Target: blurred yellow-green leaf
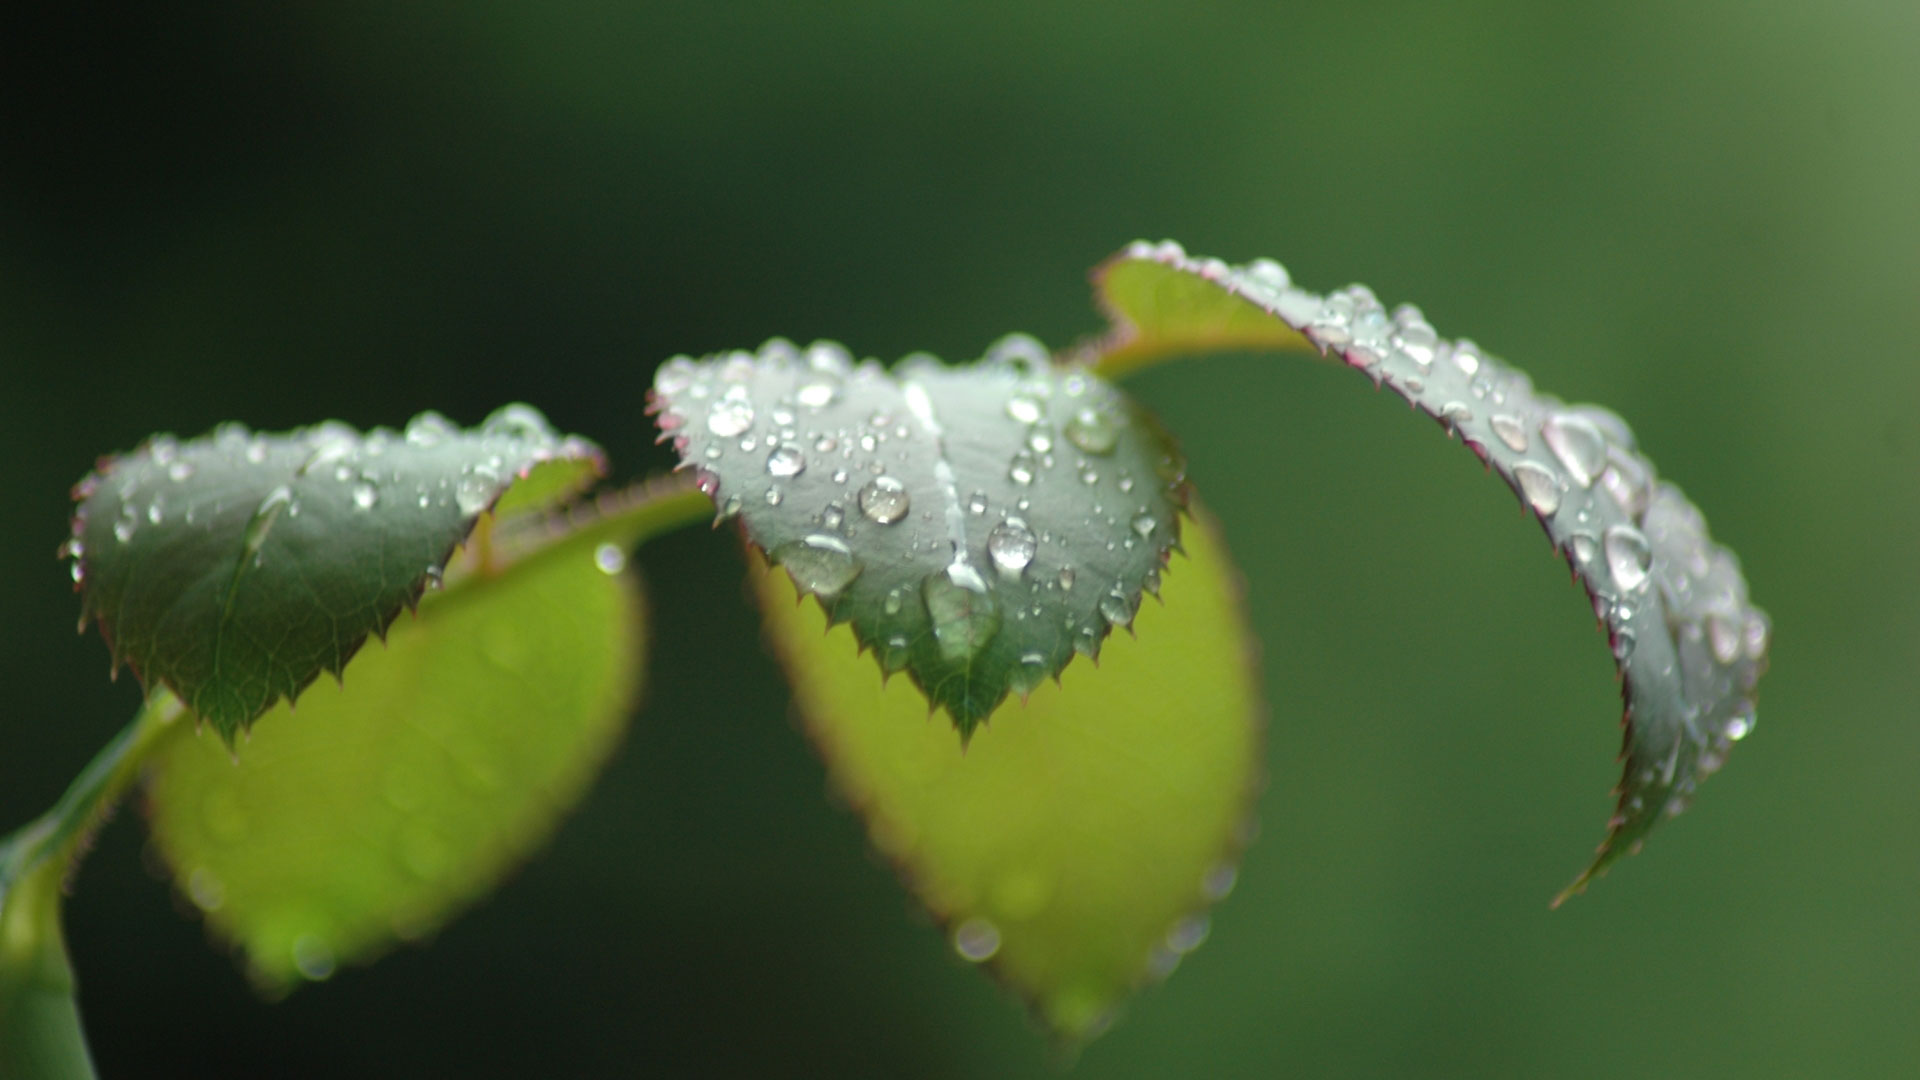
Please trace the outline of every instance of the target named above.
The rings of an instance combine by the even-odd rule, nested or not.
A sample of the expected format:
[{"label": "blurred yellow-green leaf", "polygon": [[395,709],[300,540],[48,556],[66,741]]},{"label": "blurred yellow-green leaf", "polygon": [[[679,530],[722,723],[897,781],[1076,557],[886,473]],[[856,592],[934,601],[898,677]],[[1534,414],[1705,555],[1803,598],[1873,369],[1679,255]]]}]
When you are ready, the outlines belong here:
[{"label": "blurred yellow-green leaf", "polygon": [[415,618],[396,622],[384,648],[365,649],[345,670],[344,685],[320,684],[301,697],[297,711],[277,705],[232,755],[211,730],[185,731],[156,755],[150,795],[152,833],[183,892],[199,907],[218,936],[240,945],[255,978],[270,989],[325,977],[339,964],[372,959],[396,942],[425,936],[490,889],[543,841],[582,793],[620,733],[636,692],[644,638],[641,597],[615,545],[558,541],[492,576],[476,575],[426,599]]},{"label": "blurred yellow-green leaf", "polygon": [[1168,566],[1161,602],[1142,605],[1131,636],[1114,636],[1096,665],[1068,666],[1061,681],[1002,704],[964,750],[952,726],[929,718],[927,700],[906,680],[883,681],[844,625],[829,630],[817,604],[798,604],[790,577],[758,565],[754,577],[768,620],[768,632],[792,677],[800,713],[838,788],[865,817],[872,841],[944,927],[961,958],[987,964],[1032,1005],[1039,1019],[1062,1038],[1078,1041],[1100,1033],[1132,988],[1167,973],[1207,935],[1207,907],[1231,889],[1253,796],[1259,786],[1262,707],[1236,572],[1210,523],[1202,516],[1184,523],[1186,555]]}]

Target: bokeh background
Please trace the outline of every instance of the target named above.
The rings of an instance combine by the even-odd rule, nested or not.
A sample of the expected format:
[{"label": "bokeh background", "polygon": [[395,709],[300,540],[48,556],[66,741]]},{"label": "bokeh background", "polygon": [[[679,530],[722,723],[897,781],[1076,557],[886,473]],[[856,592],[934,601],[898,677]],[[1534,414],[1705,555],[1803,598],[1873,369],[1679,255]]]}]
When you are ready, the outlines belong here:
[{"label": "bokeh background", "polygon": [[[331,417],[371,426],[435,407],[466,424],[517,398],[605,444],[623,478],[665,466],[641,407],[653,366],[673,353],[827,335],[885,359],[922,347],[959,360],[1015,328],[1062,345],[1095,328],[1085,270],[1131,238],[1175,236],[1201,254],[1278,257],[1311,288],[1361,281],[1527,368],[1546,391],[1614,406],[1739,554],[1778,631],[1757,733],[1646,851],[1558,913],[1545,904],[1599,840],[1617,743],[1616,683],[1585,602],[1503,486],[1353,373],[1291,357],[1231,357],[1152,370],[1132,386],[1178,432],[1243,564],[1273,703],[1263,832],[1205,947],[1078,1060],[1078,1077],[1881,1077],[1920,1071],[1920,559],[1920,332],[1920,8],[1909,2],[1349,3],[362,4],[11,5],[0,20],[0,458],[9,466],[0,553],[0,825],[39,813],[137,704],[96,637],[71,634],[77,606],[58,562],[70,485],[99,453],[234,418],[271,430]],[[657,636],[648,701],[605,777],[548,851],[434,942],[264,1003],[149,868],[135,810],[105,833],[77,880],[69,918],[85,1013],[106,1076],[1051,1076],[1059,1068],[1013,1001],[954,957],[827,796],[742,594],[738,549],[696,528],[645,550]]]}]

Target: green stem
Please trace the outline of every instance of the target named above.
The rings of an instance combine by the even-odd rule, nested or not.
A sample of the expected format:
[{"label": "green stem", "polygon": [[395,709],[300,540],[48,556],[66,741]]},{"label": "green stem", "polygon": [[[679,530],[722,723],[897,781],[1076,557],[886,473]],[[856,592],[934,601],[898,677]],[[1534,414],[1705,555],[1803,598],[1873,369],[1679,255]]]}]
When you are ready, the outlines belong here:
[{"label": "green stem", "polygon": [[49,1078],[90,1078],[94,1076],[75,1001],[75,983],[62,932],[63,885],[71,876],[89,833],[137,777],[159,738],[172,731],[184,708],[171,694],[163,690],[151,694],[132,723],[99,752],[48,813],[0,843],[0,1076],[21,1080]]}]

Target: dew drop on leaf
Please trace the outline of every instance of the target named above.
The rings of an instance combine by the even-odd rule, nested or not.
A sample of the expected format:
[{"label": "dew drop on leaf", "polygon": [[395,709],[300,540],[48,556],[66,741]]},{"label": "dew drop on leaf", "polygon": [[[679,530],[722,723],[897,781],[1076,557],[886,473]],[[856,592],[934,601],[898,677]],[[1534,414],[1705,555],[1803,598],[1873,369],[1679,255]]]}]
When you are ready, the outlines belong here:
[{"label": "dew drop on leaf", "polygon": [[1631,526],[1615,525],[1606,532],[1603,543],[1609,570],[1616,584],[1623,590],[1630,591],[1642,588],[1647,583],[1651,562],[1651,550],[1645,535]]},{"label": "dew drop on leaf", "polygon": [[800,474],[807,467],[800,448],[784,443],[769,454],[766,463],[767,472],[776,477],[786,478]]},{"label": "dew drop on leaf", "polygon": [[1547,419],[1541,427],[1545,442],[1576,484],[1583,488],[1589,488],[1608,463],[1606,438],[1592,421],[1583,416],[1562,412]]},{"label": "dew drop on leaf", "polygon": [[782,545],[771,553],[775,562],[786,568],[802,591],[818,595],[822,600],[831,601],[859,576],[864,566],[844,542],[834,537],[816,534],[801,540]]},{"label": "dew drop on leaf", "polygon": [[1494,432],[1508,448],[1517,453],[1524,452],[1530,443],[1525,430],[1518,419],[1509,415],[1501,414],[1490,417],[1489,424]]},{"label": "dew drop on leaf", "polygon": [[989,960],[1000,950],[1001,938],[998,928],[988,919],[976,916],[965,920],[956,927],[953,933],[953,943],[956,953],[969,962],[980,963]]},{"label": "dew drop on leaf", "polygon": [[893,477],[882,475],[874,478],[862,487],[858,495],[858,504],[864,516],[877,523],[891,525],[905,518],[911,507],[910,497],[902,483]]},{"label": "dew drop on leaf", "polygon": [[1513,475],[1529,505],[1542,517],[1550,517],[1560,508],[1561,496],[1557,479],[1549,469],[1532,461],[1520,461],[1513,466]]},{"label": "dew drop on leaf", "polygon": [[987,550],[997,568],[1007,576],[1018,577],[1032,561],[1037,551],[1038,543],[1034,533],[1019,519],[1011,518],[994,527],[987,537]]}]

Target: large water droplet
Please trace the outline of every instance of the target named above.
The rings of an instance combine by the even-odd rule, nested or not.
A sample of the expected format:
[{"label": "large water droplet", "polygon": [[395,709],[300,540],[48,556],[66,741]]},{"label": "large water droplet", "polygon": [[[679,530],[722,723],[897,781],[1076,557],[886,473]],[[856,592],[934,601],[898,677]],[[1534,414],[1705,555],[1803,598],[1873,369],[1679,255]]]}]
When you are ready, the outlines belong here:
[{"label": "large water droplet", "polygon": [[1743,713],[1729,719],[1725,728],[1725,733],[1730,740],[1737,741],[1743,739],[1752,732],[1755,725],[1755,717],[1750,713]]},{"label": "large water droplet", "polygon": [[1136,609],[1135,602],[1116,588],[1100,598],[1099,610],[1102,617],[1110,624],[1117,627],[1122,627],[1132,624]]},{"label": "large water droplet", "polygon": [[1638,530],[1630,526],[1616,525],[1607,530],[1603,543],[1609,568],[1615,582],[1623,590],[1633,591],[1642,587],[1647,583],[1651,562],[1651,551],[1646,537]]},{"label": "large water droplet", "polygon": [[378,500],[378,493],[372,485],[365,483],[357,483],[351,490],[351,498],[355,507],[360,510],[370,510],[375,506]]},{"label": "large water droplet", "polygon": [[1034,398],[1023,395],[1016,395],[1008,399],[1006,409],[1007,415],[1018,422],[1030,424],[1038,422],[1044,414],[1042,406]]},{"label": "large water droplet", "polygon": [[953,945],[957,953],[964,959],[973,963],[979,963],[991,959],[1000,948],[1001,940],[998,928],[989,920],[983,917],[975,916],[960,923],[953,932]]},{"label": "large water droplet", "polygon": [[894,524],[903,519],[910,510],[911,501],[903,483],[893,477],[882,475],[871,479],[858,493],[858,504],[863,514],[872,521],[882,524]]},{"label": "large water droplet", "polygon": [[817,378],[809,381],[801,385],[796,392],[795,397],[799,404],[814,409],[822,408],[832,403],[838,395],[838,389],[834,383],[823,378]]},{"label": "large water droplet", "polygon": [[1148,539],[1155,530],[1157,524],[1152,514],[1148,512],[1143,512],[1132,519],[1131,524],[1133,531],[1143,539]]},{"label": "large water droplet", "polygon": [[1558,480],[1548,468],[1531,461],[1521,461],[1514,466],[1513,475],[1529,505],[1542,517],[1551,517],[1562,503]]},{"label": "large water droplet", "polygon": [[1422,320],[1412,319],[1402,324],[1391,340],[1398,350],[1423,368],[1431,364],[1436,354],[1437,335],[1433,327]]},{"label": "large water droplet", "polygon": [[1034,533],[1019,519],[1011,518],[992,528],[987,539],[987,550],[994,563],[1003,574],[1017,578],[1032,561],[1037,551],[1038,544]]},{"label": "large water droplet", "polygon": [[1592,420],[1580,415],[1561,413],[1548,418],[1542,425],[1542,435],[1549,448],[1567,471],[1572,480],[1582,488],[1589,488],[1607,464],[1607,445],[1605,437]]},{"label": "large water droplet", "polygon": [[803,472],[806,466],[804,457],[800,449],[790,444],[783,444],[770,453],[766,462],[767,472],[776,477],[791,477]]},{"label": "large water droplet", "polygon": [[1500,414],[1490,417],[1489,424],[1493,431],[1508,448],[1517,453],[1524,452],[1530,443],[1524,428],[1518,419],[1510,415]]},{"label": "large water droplet", "polygon": [[728,438],[740,435],[752,426],[755,416],[754,410],[744,387],[736,385],[730,388],[710,412],[707,421],[708,428],[714,435]]},{"label": "large water droplet", "polygon": [[1591,564],[1599,552],[1599,541],[1589,533],[1573,533],[1569,541],[1569,546],[1580,566],[1585,567]]},{"label": "large water droplet", "polygon": [[1085,407],[1075,411],[1064,427],[1064,433],[1069,442],[1084,452],[1099,455],[1111,454],[1114,450],[1118,439],[1118,424],[1112,415],[1104,410],[1092,407]]},{"label": "large water droplet", "polygon": [[864,566],[844,542],[834,537],[816,534],[800,540],[781,545],[772,552],[773,560],[787,569],[803,592],[813,593],[825,601],[833,601],[861,572]]},{"label": "large water droplet", "polygon": [[967,660],[978,653],[996,634],[1001,622],[999,606],[973,569],[963,564],[956,564],[945,572],[930,576],[922,586],[923,597],[930,615],[936,641],[943,656],[951,661]]}]

